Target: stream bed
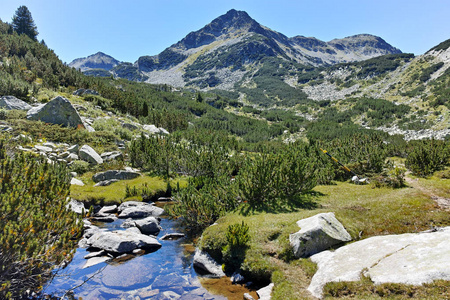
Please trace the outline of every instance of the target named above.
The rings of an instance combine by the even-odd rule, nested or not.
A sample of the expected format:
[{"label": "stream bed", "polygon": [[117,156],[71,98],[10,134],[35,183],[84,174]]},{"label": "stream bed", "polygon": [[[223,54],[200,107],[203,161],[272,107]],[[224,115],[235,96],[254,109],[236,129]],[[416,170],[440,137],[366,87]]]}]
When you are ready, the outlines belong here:
[{"label": "stream bed", "polygon": [[[197,275],[192,265],[194,250],[192,243],[186,237],[176,240],[158,240],[162,246],[158,251],[133,255],[129,255],[83,268],[87,261],[84,256],[90,253],[85,249],[78,248],[72,260],[67,267],[57,273],[55,277],[44,289],[45,293],[59,297],[72,288],[75,299],[91,300],[96,299],[182,299],[228,299],[222,295],[213,295],[203,288],[200,281],[204,280]],[[176,222],[163,216],[160,224],[162,228],[158,238],[168,233],[183,232],[182,228],[178,227]],[[124,230],[120,226],[124,220],[119,219],[112,223],[101,223],[95,224],[108,230]]]}]

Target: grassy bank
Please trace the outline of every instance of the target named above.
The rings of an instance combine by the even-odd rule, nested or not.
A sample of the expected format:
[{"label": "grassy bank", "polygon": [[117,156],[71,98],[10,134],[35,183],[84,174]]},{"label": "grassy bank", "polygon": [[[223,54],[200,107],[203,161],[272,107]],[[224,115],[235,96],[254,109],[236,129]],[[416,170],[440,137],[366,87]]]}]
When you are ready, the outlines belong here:
[{"label": "grassy bank", "polygon": [[[91,172],[86,173],[80,178],[85,185],[83,186],[71,185],[70,196],[75,199],[84,202],[92,204],[110,205],[111,204],[119,204],[125,201],[134,200],[141,201],[147,199],[147,200],[158,197],[165,196],[168,188],[167,181],[159,177],[141,176],[137,178],[129,180],[123,180],[113,183],[108,186],[102,186],[94,187],[95,183],[92,179],[93,173]],[[170,180],[170,185],[172,189],[176,189],[177,185],[184,188],[187,184],[187,180],[181,178]],[[135,189],[135,193],[131,192],[132,195],[127,194],[127,187],[131,190]]]},{"label": "grassy bank", "polygon": [[[226,244],[225,234],[229,225],[244,222],[250,226],[250,245],[246,252],[244,261],[241,267],[244,273],[264,282],[271,281],[275,283],[273,299],[298,299],[309,298],[310,294],[306,290],[309,284],[310,278],[315,274],[315,265],[307,259],[294,259],[289,243],[289,234],[299,230],[295,221],[324,212],[334,212],[336,216],[343,224],[355,241],[377,235],[397,234],[427,230],[432,226],[450,226],[449,212],[439,208],[430,196],[417,187],[408,186],[400,189],[382,188],[376,188],[372,185],[355,185],[348,183],[337,182],[335,185],[317,186],[312,194],[307,195],[314,204],[307,210],[297,210],[293,208],[289,208],[284,211],[264,212],[249,212],[246,217],[236,211],[218,220],[217,225],[206,228],[199,245],[218,259],[221,258],[222,249]],[[439,286],[448,284],[448,282],[439,282],[422,288],[413,288],[401,285],[396,286],[399,295],[408,295],[409,291],[414,290],[414,295],[420,295],[430,289],[431,295],[439,295],[442,290]],[[382,297],[381,292],[377,293],[375,288],[371,288],[371,282],[352,283],[352,293],[366,297]],[[419,183],[425,186],[432,186],[435,193],[444,193],[450,187],[450,179],[420,179]],[[328,296],[334,295],[339,286],[330,286]]]}]

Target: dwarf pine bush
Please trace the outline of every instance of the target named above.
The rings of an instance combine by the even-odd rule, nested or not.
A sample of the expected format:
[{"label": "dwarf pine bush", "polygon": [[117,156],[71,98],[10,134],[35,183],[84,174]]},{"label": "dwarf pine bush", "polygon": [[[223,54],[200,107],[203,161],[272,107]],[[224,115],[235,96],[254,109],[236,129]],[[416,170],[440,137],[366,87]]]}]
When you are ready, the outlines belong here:
[{"label": "dwarf pine bush", "polygon": [[0,281],[0,299],[19,298],[25,289],[37,289],[43,281],[49,278],[52,269],[64,260],[70,259],[75,245],[73,240],[79,235],[82,229],[82,223],[74,212],[69,211],[66,207],[70,184],[68,173],[64,166],[48,164],[46,160],[21,153],[16,154],[13,159],[6,154],[6,143],[4,139],[0,139]]}]

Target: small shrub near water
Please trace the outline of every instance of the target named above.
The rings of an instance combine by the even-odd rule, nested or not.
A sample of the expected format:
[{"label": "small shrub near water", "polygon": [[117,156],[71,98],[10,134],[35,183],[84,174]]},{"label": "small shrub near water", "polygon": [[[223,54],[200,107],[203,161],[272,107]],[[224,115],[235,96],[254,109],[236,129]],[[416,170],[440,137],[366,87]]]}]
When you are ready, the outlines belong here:
[{"label": "small shrub near water", "polygon": [[232,272],[239,269],[245,258],[245,253],[249,243],[250,239],[249,230],[249,226],[242,221],[242,223],[233,224],[228,226],[226,234],[227,245],[222,249],[222,253],[225,271],[229,271]]}]

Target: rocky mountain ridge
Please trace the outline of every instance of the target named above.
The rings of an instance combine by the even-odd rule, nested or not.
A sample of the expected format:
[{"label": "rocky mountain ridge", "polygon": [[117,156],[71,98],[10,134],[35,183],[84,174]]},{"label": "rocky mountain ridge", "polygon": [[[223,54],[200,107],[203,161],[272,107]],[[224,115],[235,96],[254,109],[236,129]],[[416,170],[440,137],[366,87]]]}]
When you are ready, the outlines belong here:
[{"label": "rocky mountain ridge", "polygon": [[[84,67],[89,69],[96,68],[107,70],[116,77],[126,78],[131,80],[168,84],[178,87],[191,86],[204,89],[213,88],[232,89],[234,84],[243,78],[243,74],[260,69],[259,65],[264,58],[271,57],[312,66],[330,65],[345,62],[359,61],[386,54],[401,53],[398,49],[390,45],[380,38],[372,35],[364,34],[324,42],[317,39],[300,36],[290,38],[258,23],[245,12],[232,9],[225,14],[215,19],[200,30],[187,34],[185,38],[169,47],[157,55],[140,57],[134,64],[124,63],[112,68],[110,63],[105,67],[93,61],[94,57],[88,60],[84,60]],[[80,61],[76,60],[69,65],[73,66],[81,66]]]}]

